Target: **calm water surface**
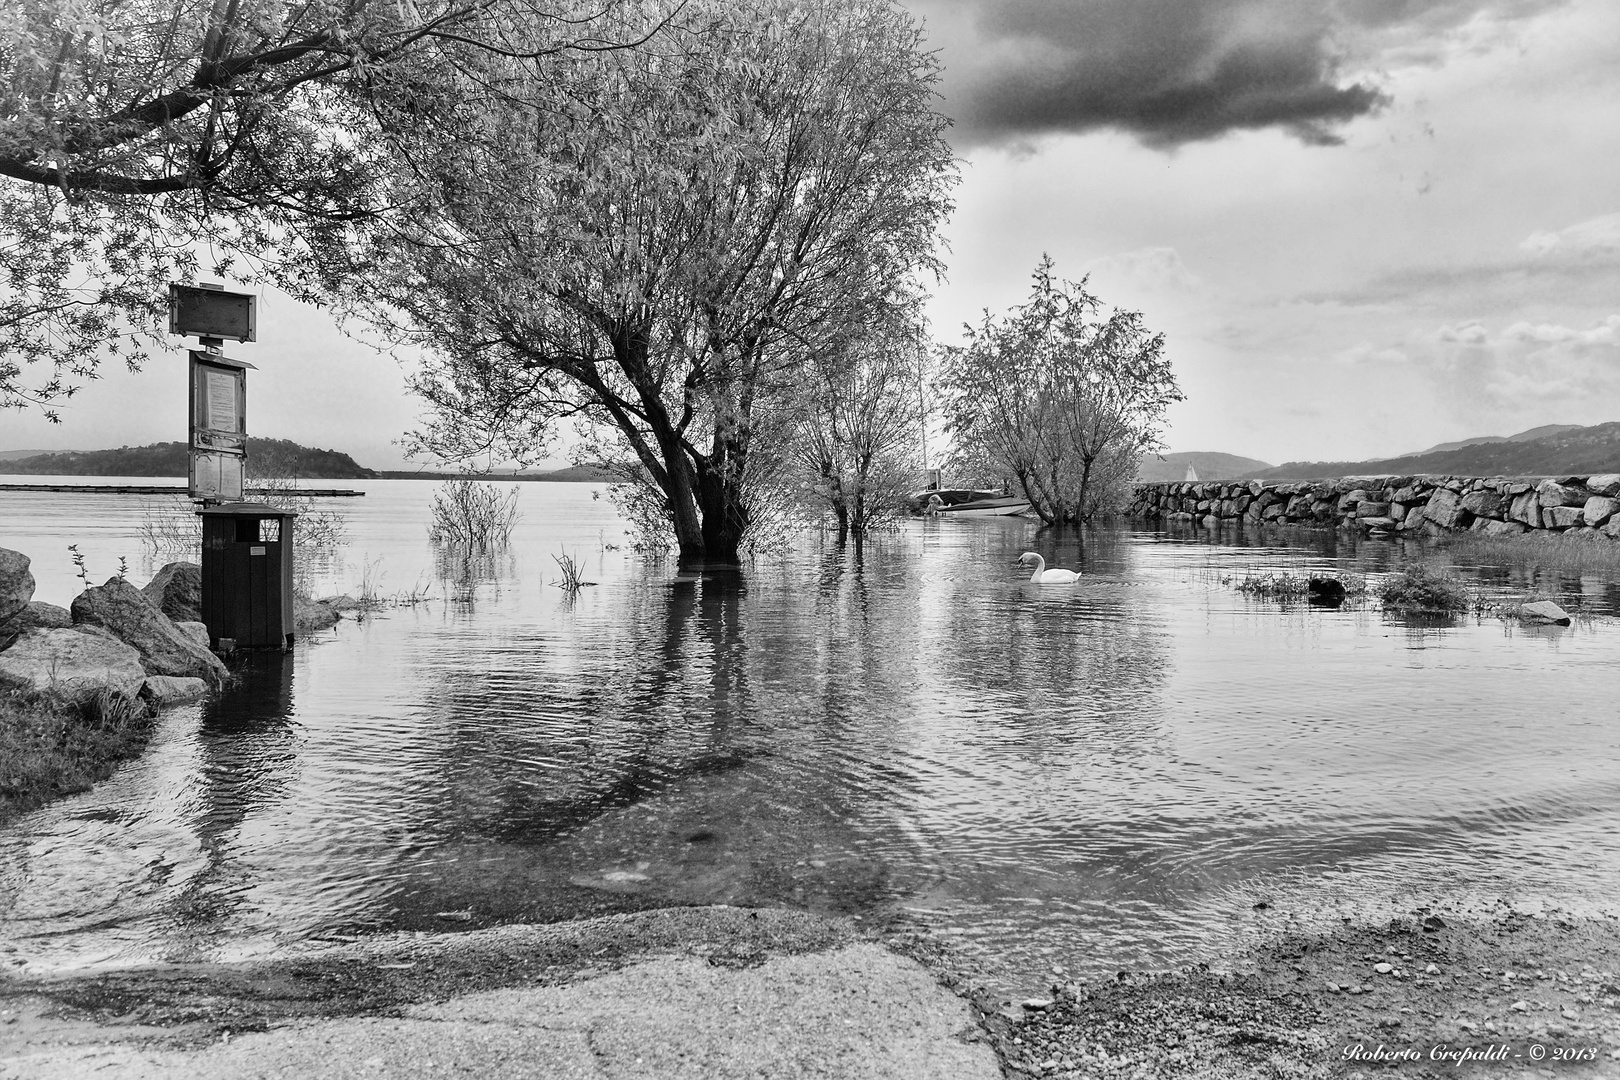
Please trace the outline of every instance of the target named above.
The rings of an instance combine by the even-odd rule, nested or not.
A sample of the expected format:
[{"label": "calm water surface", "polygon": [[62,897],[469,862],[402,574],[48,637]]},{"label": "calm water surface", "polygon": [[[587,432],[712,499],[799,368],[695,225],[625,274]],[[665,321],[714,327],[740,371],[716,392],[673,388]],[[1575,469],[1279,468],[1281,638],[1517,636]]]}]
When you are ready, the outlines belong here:
[{"label": "calm water surface", "polygon": [[[1539,580],[1586,613],[1572,628],[1531,629],[1471,617],[1445,625],[1249,600],[1221,580],[1253,568],[1346,568],[1377,574],[1416,552],[1303,532],[1263,547],[1236,534],[1201,538],[1116,530],[1051,538],[1020,519],[914,522],[855,556],[810,542],[732,573],[692,574],[628,551],[614,510],[587,485],[523,484],[513,553],[468,575],[436,558],[425,536],[431,481],[354,482],[367,497],[323,503],[347,516],[348,546],[321,567],[317,591],[430,592],[429,602],[390,608],[255,661],[223,700],[168,713],[152,749],[95,790],[22,818],[0,835],[0,933],[33,970],[262,955],[312,939],[391,929],[453,929],[672,903],[769,904],[913,921],[951,940],[994,982],[1033,989],[1051,964],[1083,972],[1192,962],[1247,932],[1258,900],[1316,907],[1426,891],[1602,899],[1620,882],[1620,588],[1600,576]],[[33,557],[39,598],[65,604],[80,587],[65,545],[78,543],[98,581],[126,554],[137,582],[151,572],[136,537],[149,497],[0,493],[0,543]],[[1011,565],[1029,547],[1087,573],[1080,586],[1034,588]],[[595,585],[571,600],[553,585],[559,552],[581,557]],[[1504,596],[1528,585],[1507,570],[1468,570]]]}]

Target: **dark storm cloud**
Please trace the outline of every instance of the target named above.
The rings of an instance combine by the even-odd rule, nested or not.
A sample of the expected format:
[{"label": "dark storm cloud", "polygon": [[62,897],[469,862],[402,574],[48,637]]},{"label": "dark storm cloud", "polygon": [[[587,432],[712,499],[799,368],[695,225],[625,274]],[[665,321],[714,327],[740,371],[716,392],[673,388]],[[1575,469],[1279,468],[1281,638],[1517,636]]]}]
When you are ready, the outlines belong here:
[{"label": "dark storm cloud", "polygon": [[1149,145],[1168,147],[1244,129],[1279,127],[1310,143],[1335,143],[1339,125],[1387,104],[1387,97],[1365,72],[1375,69],[1386,50],[1401,49],[1406,60],[1437,56],[1440,38],[1479,14],[1510,18],[1546,8],[1561,0],[910,0],[912,9],[924,18],[946,64],[945,111],[957,121],[957,142],[964,146],[1016,142],[1044,134],[1114,128],[1133,133]]}]

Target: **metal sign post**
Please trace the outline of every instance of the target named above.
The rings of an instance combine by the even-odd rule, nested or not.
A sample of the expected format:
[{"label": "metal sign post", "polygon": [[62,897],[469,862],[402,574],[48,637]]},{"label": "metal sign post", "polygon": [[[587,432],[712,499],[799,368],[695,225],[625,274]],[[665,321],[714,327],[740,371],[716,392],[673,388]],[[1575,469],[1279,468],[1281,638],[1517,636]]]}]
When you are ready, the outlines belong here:
[{"label": "metal sign post", "polygon": [[246,371],[255,365],[225,357],[221,351],[225,337],[248,342],[256,337],[256,296],[228,291],[217,285],[189,286],[170,284],[170,333],[197,336],[202,349],[189,352],[189,494],[192,499],[209,503],[242,500],[246,448]]}]

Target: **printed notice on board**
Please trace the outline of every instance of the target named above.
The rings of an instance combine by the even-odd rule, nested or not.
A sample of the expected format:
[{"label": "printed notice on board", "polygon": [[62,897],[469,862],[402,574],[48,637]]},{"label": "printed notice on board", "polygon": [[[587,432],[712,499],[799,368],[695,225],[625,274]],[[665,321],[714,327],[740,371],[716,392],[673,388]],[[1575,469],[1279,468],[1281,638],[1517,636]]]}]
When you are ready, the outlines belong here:
[{"label": "printed notice on board", "polygon": [[208,428],[215,430],[235,432],[239,427],[237,412],[237,378],[232,374],[208,370],[206,374]]}]

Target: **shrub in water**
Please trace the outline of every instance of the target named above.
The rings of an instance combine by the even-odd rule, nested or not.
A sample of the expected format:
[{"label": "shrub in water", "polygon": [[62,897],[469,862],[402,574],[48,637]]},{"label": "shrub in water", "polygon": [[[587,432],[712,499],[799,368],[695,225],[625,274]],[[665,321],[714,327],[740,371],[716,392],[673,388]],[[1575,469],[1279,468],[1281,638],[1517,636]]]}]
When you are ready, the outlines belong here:
[{"label": "shrub in water", "polygon": [[430,539],[437,544],[451,545],[471,551],[489,552],[506,548],[519,516],[517,504],[518,490],[514,487],[503,495],[493,484],[459,478],[446,481],[434,496],[431,508],[433,520],[429,528]]},{"label": "shrub in water", "polygon": [[1387,577],[1379,587],[1378,595],[1385,608],[1406,611],[1459,612],[1468,610],[1470,603],[1467,590],[1461,581],[1450,575],[1438,573],[1423,564],[1418,564]]}]

